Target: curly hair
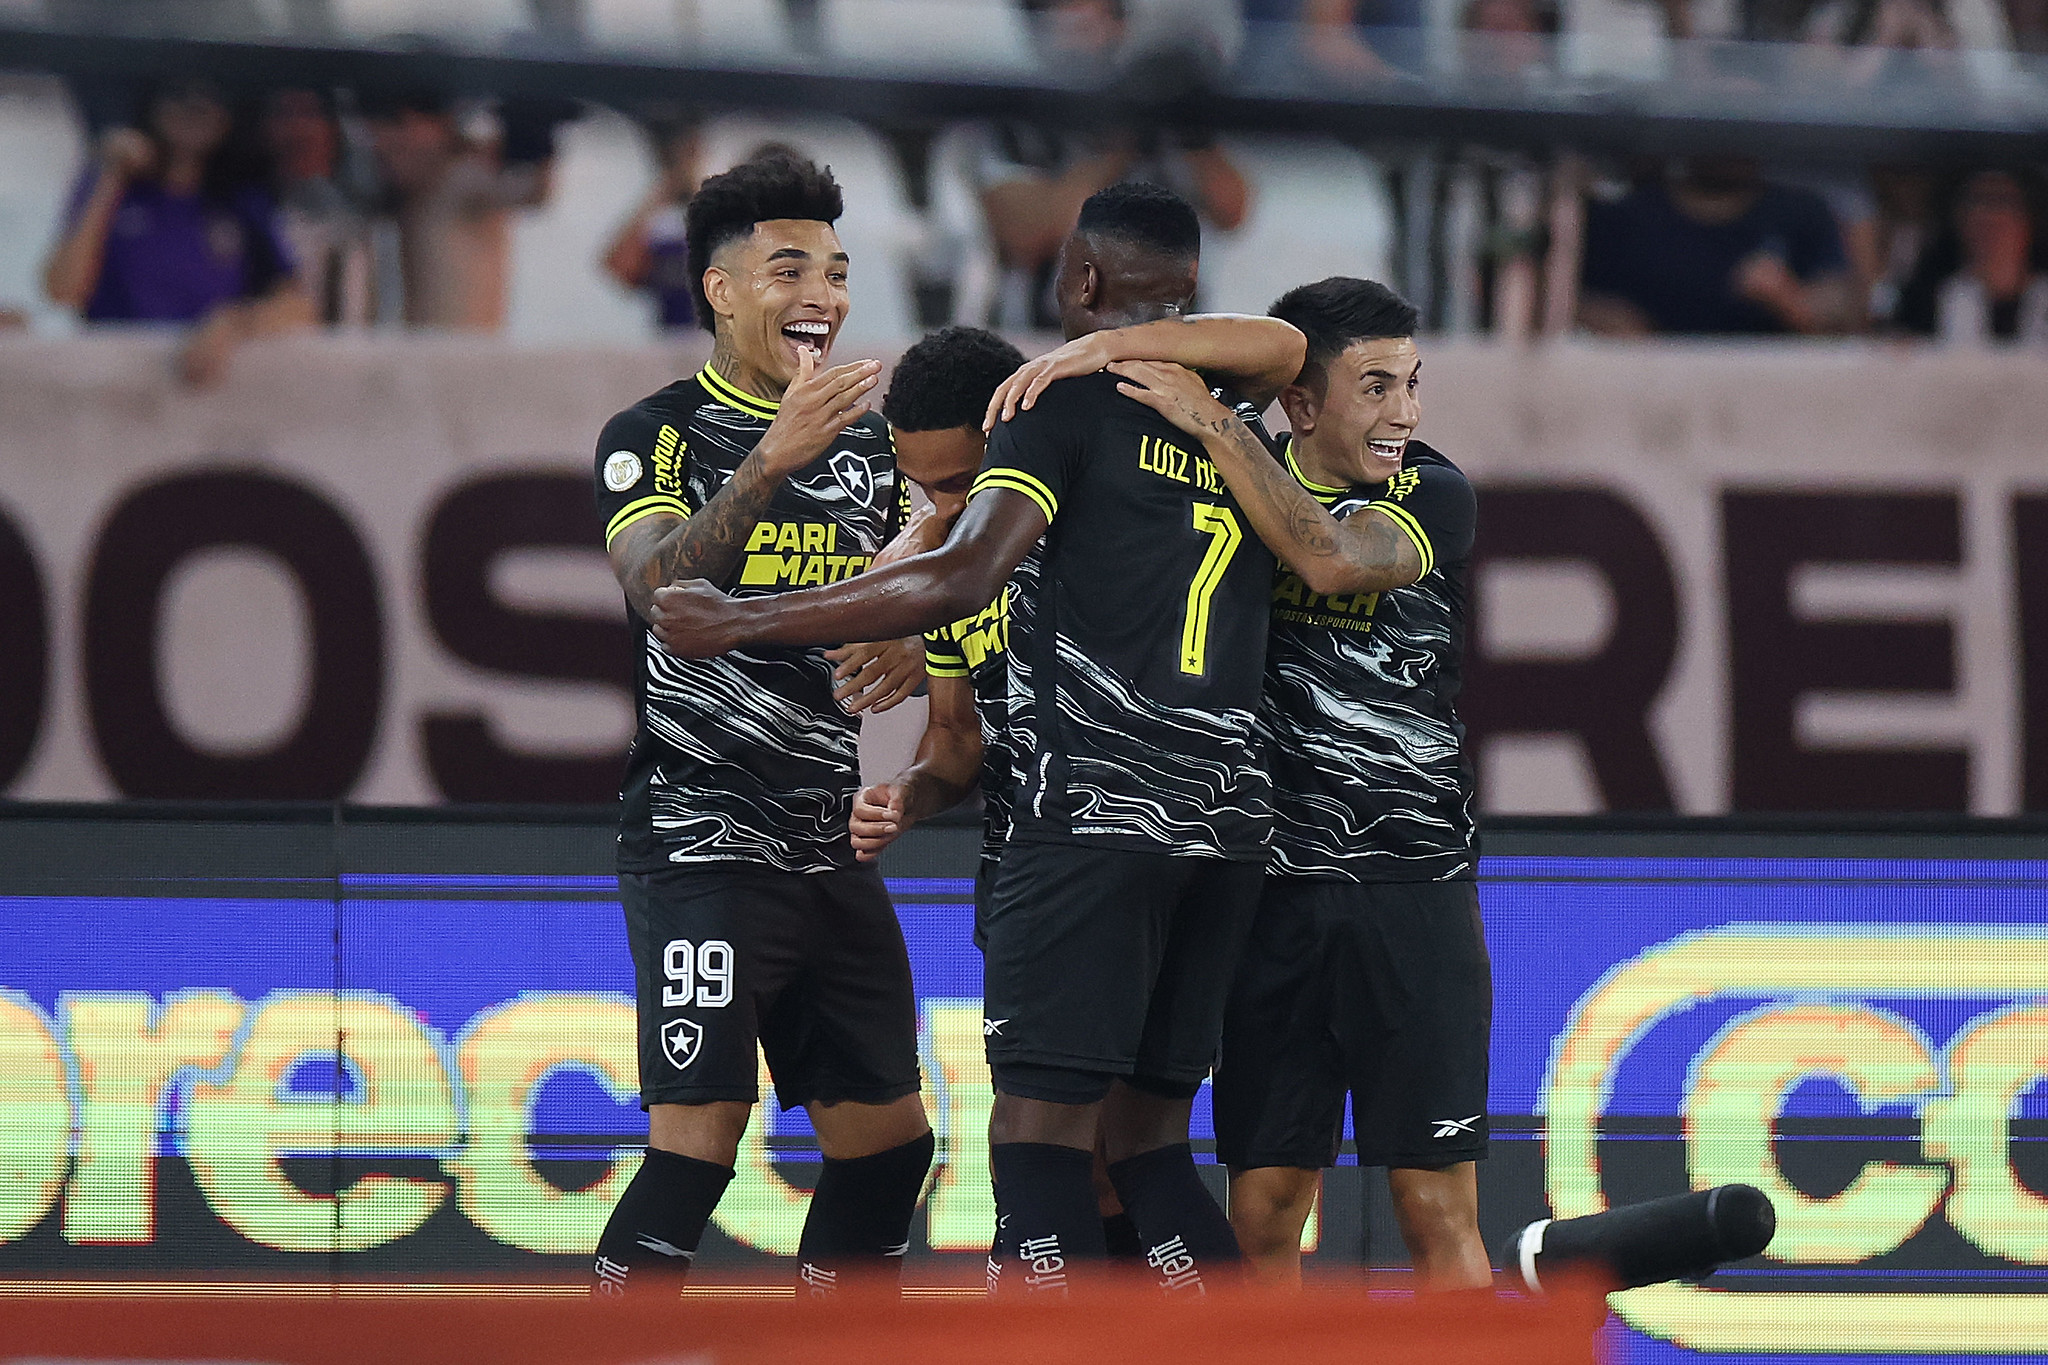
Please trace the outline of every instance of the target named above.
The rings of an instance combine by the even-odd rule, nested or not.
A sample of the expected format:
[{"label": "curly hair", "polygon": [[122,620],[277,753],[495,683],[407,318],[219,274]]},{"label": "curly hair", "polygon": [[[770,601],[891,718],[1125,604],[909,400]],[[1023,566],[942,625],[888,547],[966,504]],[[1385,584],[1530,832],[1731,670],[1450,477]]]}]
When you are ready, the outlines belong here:
[{"label": "curly hair", "polygon": [[995,333],[976,327],[954,325],[930,333],[905,351],[897,363],[881,407],[884,418],[897,430],[913,432],[933,431],[972,426],[979,428],[989,401],[1000,384],[1026,362],[1019,349]]},{"label": "curly hair", "polygon": [[697,318],[706,331],[715,331],[715,316],[703,291],[702,279],[716,252],[728,242],[751,235],[754,225],[762,221],[790,219],[835,223],[844,211],[843,193],[828,168],[779,150],[745,162],[702,182],[686,209],[686,243],[693,301]]},{"label": "curly hair", "polygon": [[1321,388],[1327,381],[1327,366],[1357,341],[1408,337],[1414,335],[1419,322],[1418,310],[1385,284],[1351,277],[1331,277],[1290,290],[1274,303],[1269,314],[1296,326],[1307,338],[1306,356],[1299,382]]}]

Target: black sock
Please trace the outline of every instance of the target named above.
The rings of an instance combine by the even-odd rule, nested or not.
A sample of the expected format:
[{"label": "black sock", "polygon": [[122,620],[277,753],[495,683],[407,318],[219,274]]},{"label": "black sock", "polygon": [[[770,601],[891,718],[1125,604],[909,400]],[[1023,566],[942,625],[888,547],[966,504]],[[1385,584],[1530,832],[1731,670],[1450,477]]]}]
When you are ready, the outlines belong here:
[{"label": "black sock", "polygon": [[1076,1261],[1102,1261],[1107,1253],[1092,1179],[1093,1153],[1052,1144],[1003,1143],[991,1145],[991,1166],[1002,1195],[1002,1208],[1008,1231],[1002,1247],[1005,1263],[1004,1278],[1014,1275],[1026,1293],[1066,1293]]},{"label": "black sock", "polygon": [[869,1156],[843,1160],[825,1159],[802,1233],[799,1250],[799,1281],[816,1297],[833,1293],[843,1274],[899,1277],[902,1257],[906,1253],[910,1223],[935,1151],[935,1138],[928,1132],[917,1139]]},{"label": "black sock", "polygon": [[1237,1278],[1243,1256],[1227,1218],[1201,1180],[1187,1143],[1152,1150],[1108,1166],[1108,1173],[1120,1199],[1139,1232],[1145,1262],[1156,1270],[1164,1289],[1204,1292],[1206,1281]]},{"label": "black sock", "polygon": [[735,1173],[731,1168],[650,1147],[641,1165],[612,1212],[597,1246],[592,1294],[598,1296],[676,1294],[686,1276],[712,1211]]},{"label": "black sock", "polygon": [[[992,1178],[992,1191],[995,1207],[995,1226],[986,1267],[987,1292],[990,1297],[997,1297],[1003,1290],[1002,1270],[1014,1255],[1014,1240],[1009,1231],[1009,1220],[1005,1212],[1001,1184]],[[1014,1275],[1009,1282],[1012,1288],[1017,1287]]]},{"label": "black sock", "polygon": [[1135,1223],[1127,1211],[1102,1217],[1102,1221],[1109,1260],[1114,1261],[1143,1261],[1146,1249]]}]

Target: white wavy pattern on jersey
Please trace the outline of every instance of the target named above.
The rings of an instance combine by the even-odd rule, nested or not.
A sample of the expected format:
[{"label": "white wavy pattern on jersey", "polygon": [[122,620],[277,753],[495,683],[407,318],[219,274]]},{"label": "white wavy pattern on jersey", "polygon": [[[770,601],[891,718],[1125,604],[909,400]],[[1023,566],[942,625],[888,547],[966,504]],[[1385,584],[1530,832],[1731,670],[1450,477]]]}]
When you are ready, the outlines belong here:
[{"label": "white wavy pattern on jersey", "polygon": [[[830,666],[817,651],[772,650],[733,653],[708,660],[684,661],[668,654],[649,636],[647,734],[675,752],[663,756],[648,786],[653,832],[673,863],[747,860],[794,872],[828,871],[844,864],[821,855],[845,843],[845,828],[858,778],[858,723],[840,712],[830,696]],[[805,700],[777,694],[776,685]]]},{"label": "white wavy pattern on jersey", "polygon": [[1275,783],[1272,870],[1297,875],[1368,875],[1378,879],[1442,879],[1470,872],[1470,815],[1458,734],[1444,717],[1413,703],[1433,698],[1423,686],[1438,657],[1450,648],[1450,604],[1432,585],[1433,579],[1399,591],[1407,602],[1381,601],[1392,610],[1362,637],[1352,632],[1277,621],[1269,648],[1267,682],[1258,725]]},{"label": "white wavy pattern on jersey", "polygon": [[1141,694],[1061,636],[1055,640],[1062,678],[1056,702],[1066,744],[1070,826],[1076,833],[1115,833],[1143,838],[1173,853],[1242,857],[1264,845],[1271,787],[1254,747],[1254,712],[1235,708],[1218,711],[1165,706]]},{"label": "white wavy pattern on jersey", "polygon": [[988,656],[981,668],[999,673],[993,679],[975,675],[977,721],[984,748],[981,777],[984,806],[983,858],[998,858],[1007,840],[1012,802],[1023,777],[1021,755],[1030,753],[1030,744],[1016,724],[1015,678],[1021,669],[1028,688],[1029,666],[1019,659],[1026,650],[1035,605],[1043,540],[1016,567],[1004,589],[1008,597],[1008,631],[1005,651]]}]

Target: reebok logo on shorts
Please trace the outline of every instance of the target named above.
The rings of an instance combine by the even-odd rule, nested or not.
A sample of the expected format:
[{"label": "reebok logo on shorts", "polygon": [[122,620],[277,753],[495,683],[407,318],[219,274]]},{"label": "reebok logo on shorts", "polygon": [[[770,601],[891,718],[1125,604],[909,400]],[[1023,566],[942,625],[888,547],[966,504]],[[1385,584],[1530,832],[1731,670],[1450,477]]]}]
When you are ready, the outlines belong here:
[{"label": "reebok logo on shorts", "polygon": [[992,1019],[984,1017],[984,1038],[1001,1035],[1002,1026],[1009,1022],[1009,1018],[997,1019]]},{"label": "reebok logo on shorts", "polygon": [[1483,1115],[1476,1114],[1464,1119],[1454,1119],[1446,1118],[1431,1120],[1436,1126],[1433,1137],[1440,1140],[1454,1137],[1463,1134],[1475,1134],[1474,1126]]},{"label": "reebok logo on shorts", "polygon": [[660,1036],[664,1053],[678,1070],[686,1069],[699,1057],[704,1027],[695,1021],[687,1018],[677,1018],[666,1022],[662,1027]]}]

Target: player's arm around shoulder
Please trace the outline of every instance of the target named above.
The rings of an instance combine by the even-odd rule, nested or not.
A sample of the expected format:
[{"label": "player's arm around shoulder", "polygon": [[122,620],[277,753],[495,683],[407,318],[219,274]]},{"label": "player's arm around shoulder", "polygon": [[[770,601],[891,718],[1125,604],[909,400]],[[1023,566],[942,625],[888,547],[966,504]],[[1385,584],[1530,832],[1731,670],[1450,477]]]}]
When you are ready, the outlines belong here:
[{"label": "player's arm around shoulder", "polygon": [[1211,394],[1203,380],[1183,367],[1144,362],[1124,362],[1110,368],[1120,378],[1119,391],[1154,409],[1201,443],[1263,541],[1318,594],[1383,591],[1414,583],[1426,571],[1422,558],[1389,518],[1379,516],[1338,519],[1282,468],[1244,421]]},{"label": "player's arm around shoulder", "polygon": [[1122,361],[1151,361],[1176,364],[1211,375],[1240,392],[1260,410],[1300,373],[1306,353],[1306,338],[1295,326],[1281,319],[1258,315],[1199,314],[1170,318],[1090,333],[1029,361],[999,387],[991,399],[984,422],[984,431],[1033,407],[1051,383],[1101,371]]}]

